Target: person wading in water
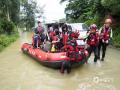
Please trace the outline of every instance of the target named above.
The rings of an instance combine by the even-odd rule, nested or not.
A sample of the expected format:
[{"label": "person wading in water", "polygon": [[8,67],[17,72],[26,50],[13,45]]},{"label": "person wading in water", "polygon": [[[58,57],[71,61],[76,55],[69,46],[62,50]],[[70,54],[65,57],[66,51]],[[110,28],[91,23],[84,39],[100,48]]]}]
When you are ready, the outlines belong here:
[{"label": "person wading in water", "polygon": [[112,28],[110,27],[112,23],[112,20],[110,19],[106,19],[105,21],[105,25],[104,23],[103,27],[100,28],[99,32],[100,36],[100,40],[98,48],[98,59],[100,59],[100,51],[102,47],[102,56],[101,61],[104,61],[105,56],[106,52],[106,49],[109,44],[109,43],[112,38]]}]

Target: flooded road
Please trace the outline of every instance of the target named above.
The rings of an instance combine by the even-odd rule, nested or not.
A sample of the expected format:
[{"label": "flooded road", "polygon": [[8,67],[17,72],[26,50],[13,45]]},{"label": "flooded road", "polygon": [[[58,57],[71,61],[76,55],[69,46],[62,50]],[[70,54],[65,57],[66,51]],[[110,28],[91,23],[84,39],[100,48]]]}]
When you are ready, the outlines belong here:
[{"label": "flooded road", "polygon": [[0,54],[0,90],[120,90],[120,68],[119,70],[120,62],[120,51],[115,49],[109,48],[108,47],[106,58],[104,62],[99,61],[96,63],[93,62],[93,57],[90,58],[88,62],[88,64],[86,64],[82,67],[72,70],[73,71],[69,74],[62,74],[57,70],[50,69],[43,66],[39,63],[37,62],[33,59],[26,55],[21,52],[20,48],[23,42],[31,42],[30,37],[31,37],[31,33],[21,33],[21,37],[15,42],[8,47],[2,52]]}]

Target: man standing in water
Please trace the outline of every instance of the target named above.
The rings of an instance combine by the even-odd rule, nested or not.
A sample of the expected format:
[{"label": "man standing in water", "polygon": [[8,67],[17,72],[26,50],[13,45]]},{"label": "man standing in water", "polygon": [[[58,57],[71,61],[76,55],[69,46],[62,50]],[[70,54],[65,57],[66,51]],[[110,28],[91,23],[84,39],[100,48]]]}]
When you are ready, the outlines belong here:
[{"label": "man standing in water", "polygon": [[100,28],[99,32],[100,36],[100,40],[98,48],[98,59],[100,59],[100,51],[102,47],[102,56],[101,61],[104,61],[106,50],[107,46],[108,46],[110,41],[112,38],[112,30],[110,26],[112,24],[112,20],[110,19],[106,19],[105,22],[104,26]]},{"label": "man standing in water", "polygon": [[98,56],[98,49],[99,37],[97,28],[96,24],[92,24],[90,27],[90,31],[86,34],[88,35],[87,39],[87,43],[89,46],[88,50],[89,54],[89,58],[90,57],[92,52],[94,52],[94,62],[97,62]]}]

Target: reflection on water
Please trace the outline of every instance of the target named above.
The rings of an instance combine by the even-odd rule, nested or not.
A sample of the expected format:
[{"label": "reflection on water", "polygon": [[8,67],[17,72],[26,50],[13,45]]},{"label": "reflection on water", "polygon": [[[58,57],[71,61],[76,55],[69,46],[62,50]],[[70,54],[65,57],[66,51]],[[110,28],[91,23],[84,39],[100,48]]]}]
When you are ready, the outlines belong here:
[{"label": "reflection on water", "polygon": [[24,43],[31,43],[32,41],[32,33],[28,32],[30,33],[26,32],[20,32],[20,39],[21,45]]},{"label": "reflection on water", "polygon": [[119,68],[120,64],[120,54],[119,56],[120,51],[110,48],[108,48],[107,54],[106,58],[104,62],[99,61],[96,63],[93,62],[93,57],[90,58],[88,63],[81,67],[76,69],[73,69],[71,73],[69,74],[63,74],[59,73],[59,70],[54,70],[43,66],[39,63],[37,62],[33,59],[26,55],[22,53],[20,49],[21,45],[25,42],[29,42],[30,44],[32,35],[31,33],[23,32],[21,33],[20,34],[20,38],[15,42],[8,47],[2,52],[0,54],[0,90],[120,90],[120,85],[119,87],[120,79],[120,72]]}]

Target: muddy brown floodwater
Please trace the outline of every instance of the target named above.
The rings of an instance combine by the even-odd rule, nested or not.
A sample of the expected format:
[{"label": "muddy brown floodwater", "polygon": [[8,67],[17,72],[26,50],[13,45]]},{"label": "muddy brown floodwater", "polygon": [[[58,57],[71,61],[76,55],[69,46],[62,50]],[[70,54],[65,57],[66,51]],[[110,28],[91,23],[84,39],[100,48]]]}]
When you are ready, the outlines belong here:
[{"label": "muddy brown floodwater", "polygon": [[20,38],[15,42],[13,43],[2,52],[0,54],[0,90],[120,90],[120,51],[115,49],[109,48],[108,48],[106,57],[104,62],[99,61],[96,63],[93,62],[93,56],[89,59],[88,64],[86,64],[83,66],[76,69],[73,69],[71,73],[69,74],[62,74],[57,70],[53,70],[53,69],[42,66],[42,65],[33,59],[26,55],[22,53],[20,49],[21,45],[25,42],[31,42],[31,33],[30,33],[25,32],[20,34]]}]

